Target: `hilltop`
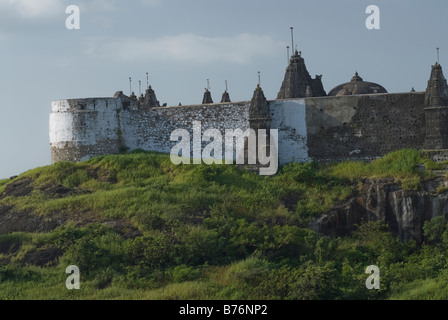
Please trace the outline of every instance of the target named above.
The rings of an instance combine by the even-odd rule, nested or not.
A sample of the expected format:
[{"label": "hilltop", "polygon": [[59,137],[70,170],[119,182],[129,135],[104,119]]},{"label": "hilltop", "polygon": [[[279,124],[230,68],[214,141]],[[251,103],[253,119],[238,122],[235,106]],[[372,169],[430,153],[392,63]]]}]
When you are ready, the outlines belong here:
[{"label": "hilltop", "polygon": [[[448,298],[448,289],[445,285],[448,241],[447,222],[443,216],[426,222],[424,226],[424,241],[404,240],[379,220],[353,226],[353,231],[346,235],[327,236],[309,229],[313,220],[365,192],[359,182],[368,179],[388,179],[404,190],[420,190],[425,183],[436,179],[432,171],[444,167],[424,158],[420,151],[407,149],[395,152],[370,163],[355,162],[321,165],[314,163],[292,163],[282,167],[275,177],[263,177],[235,166],[223,165],[172,165],[168,155],[141,151],[124,154],[103,156],[79,163],[62,162],[28,171],[12,179],[0,180],[0,299],[321,299]],[[82,276],[81,290],[70,291],[65,288],[65,267],[77,264]],[[370,265],[378,265],[382,273],[381,290],[367,290],[365,268]],[[440,187],[438,193],[447,191]]]}]

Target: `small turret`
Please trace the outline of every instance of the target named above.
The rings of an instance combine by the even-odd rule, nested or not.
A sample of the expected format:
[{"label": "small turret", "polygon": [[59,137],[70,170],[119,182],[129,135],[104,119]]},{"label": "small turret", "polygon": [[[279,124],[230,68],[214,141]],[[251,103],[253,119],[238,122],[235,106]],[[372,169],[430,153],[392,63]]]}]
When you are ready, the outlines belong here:
[{"label": "small turret", "polygon": [[227,102],[225,103],[231,102],[229,94],[227,91],[225,91],[222,96],[221,103]]},{"label": "small turret", "polygon": [[226,79],[225,83],[225,87],[226,85],[225,91],[222,96],[221,103],[227,103],[231,102],[230,97],[228,91],[228,82]]},{"label": "small turret", "polygon": [[145,96],[143,101],[142,106],[148,108],[160,107],[160,104],[156,97],[156,95],[154,91],[150,85],[146,91]]},{"label": "small turret", "polygon": [[205,90],[203,99],[202,104],[212,104],[213,102],[210,91],[206,88]]},{"label": "small turret", "polygon": [[[271,121],[269,104],[259,83],[254,92],[249,109],[249,124],[251,131],[251,133],[245,141],[244,152],[245,158],[247,158],[249,164],[258,164],[261,175],[262,166],[266,165],[265,159],[266,160],[265,156],[274,157],[271,153],[271,144],[270,127]],[[265,136],[261,136],[263,128],[265,131]]]},{"label": "small turret", "polygon": [[269,104],[265,96],[263,91],[259,84],[256,88],[252,98],[249,110],[249,116],[250,128],[255,130],[262,129],[270,130],[270,121]]}]

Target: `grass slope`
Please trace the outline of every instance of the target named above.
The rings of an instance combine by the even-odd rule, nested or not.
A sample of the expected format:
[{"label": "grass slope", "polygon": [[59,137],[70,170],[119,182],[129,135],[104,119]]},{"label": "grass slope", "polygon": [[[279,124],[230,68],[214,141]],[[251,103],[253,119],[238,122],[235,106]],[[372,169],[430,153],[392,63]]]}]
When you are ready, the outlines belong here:
[{"label": "grass slope", "polygon": [[[331,238],[319,236],[306,227],[310,219],[349,198],[356,189],[356,180],[362,178],[395,178],[406,188],[415,189],[429,174],[418,169],[418,163],[425,163],[428,168],[436,166],[415,150],[401,150],[371,163],[351,162],[322,166],[312,163],[285,165],[275,177],[263,177],[229,165],[173,165],[167,155],[138,151],[128,154],[99,157],[82,163],[60,163],[28,171],[13,180],[0,180],[0,299],[373,299],[418,297],[427,298],[448,298],[447,288],[438,286],[438,280],[445,278],[446,248],[443,236],[446,228],[446,221],[440,221],[430,230],[439,230],[431,245],[419,247],[413,242],[402,242],[379,223],[369,223],[362,226],[348,238]],[[76,264],[81,270],[81,290],[70,291],[65,288],[65,267]],[[365,288],[365,267],[374,264],[381,268],[381,289],[372,291]]]}]

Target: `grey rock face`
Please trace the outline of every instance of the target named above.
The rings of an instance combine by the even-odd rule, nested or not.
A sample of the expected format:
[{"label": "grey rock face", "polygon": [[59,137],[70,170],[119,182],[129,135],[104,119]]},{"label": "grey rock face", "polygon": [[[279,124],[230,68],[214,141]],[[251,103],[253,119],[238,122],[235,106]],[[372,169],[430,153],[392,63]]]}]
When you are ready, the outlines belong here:
[{"label": "grey rock face", "polygon": [[321,233],[334,236],[346,235],[350,233],[356,224],[360,224],[364,222],[380,220],[388,224],[391,230],[405,240],[409,239],[413,239],[420,243],[424,240],[423,233],[423,226],[425,222],[437,216],[448,216],[448,193],[436,194],[436,188],[441,183],[445,183],[445,180],[437,179],[425,183],[422,191],[405,191],[399,187],[398,183],[388,180],[377,180],[373,181],[369,180],[364,181],[360,195],[351,199],[341,206],[334,208],[329,212],[313,219],[310,224],[310,228]]}]

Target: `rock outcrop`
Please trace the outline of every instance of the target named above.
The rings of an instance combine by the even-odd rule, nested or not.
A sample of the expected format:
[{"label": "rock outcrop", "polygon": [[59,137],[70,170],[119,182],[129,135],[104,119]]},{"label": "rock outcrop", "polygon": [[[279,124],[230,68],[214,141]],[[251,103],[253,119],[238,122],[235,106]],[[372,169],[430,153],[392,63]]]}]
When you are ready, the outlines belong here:
[{"label": "rock outcrop", "polygon": [[327,213],[313,219],[310,224],[310,228],[322,234],[336,236],[349,234],[357,224],[373,220],[381,220],[388,224],[391,230],[404,240],[413,239],[420,243],[424,240],[423,233],[423,226],[425,222],[437,216],[448,216],[448,192],[438,194],[436,190],[439,185],[446,186],[445,178],[440,178],[424,183],[420,191],[404,191],[399,184],[391,180],[363,180],[359,195],[351,199],[342,205],[334,208]]}]

